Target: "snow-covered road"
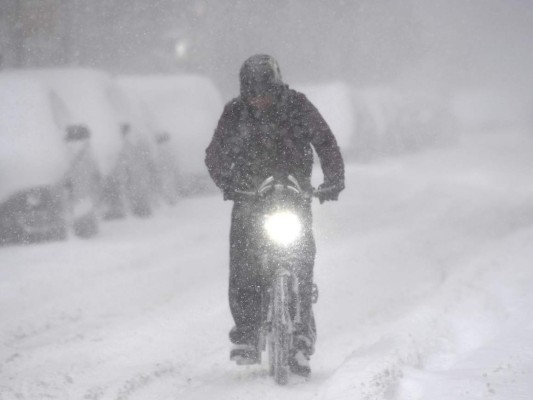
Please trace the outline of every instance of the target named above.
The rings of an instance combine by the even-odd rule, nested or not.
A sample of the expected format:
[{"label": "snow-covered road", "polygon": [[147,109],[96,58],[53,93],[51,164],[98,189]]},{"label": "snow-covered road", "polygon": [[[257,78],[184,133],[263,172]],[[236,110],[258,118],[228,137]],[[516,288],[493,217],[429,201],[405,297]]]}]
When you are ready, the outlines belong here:
[{"label": "snow-covered road", "polygon": [[454,399],[530,399],[533,391],[533,191],[533,141],[513,133],[466,136],[461,146],[347,168],[347,188],[339,202],[314,207],[317,243],[316,279],[321,296],[316,308],[319,340],[312,362],[313,374],[308,381],[293,378],[287,387],[276,387],[262,366],[239,367],[229,362],[227,333],[232,324],[227,301],[229,204],[216,197],[188,199],[148,220],[129,220],[105,224],[98,239],[0,248],[0,399],[251,399]]}]

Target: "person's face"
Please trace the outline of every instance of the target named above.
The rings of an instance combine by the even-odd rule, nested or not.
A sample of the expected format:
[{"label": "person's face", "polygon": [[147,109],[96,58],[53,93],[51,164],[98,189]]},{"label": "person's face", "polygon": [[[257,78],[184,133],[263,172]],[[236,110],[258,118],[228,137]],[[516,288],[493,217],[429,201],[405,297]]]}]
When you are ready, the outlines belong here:
[{"label": "person's face", "polygon": [[274,97],[270,94],[261,94],[250,98],[249,100],[249,104],[255,109],[263,112],[268,110],[273,106],[274,102]]}]

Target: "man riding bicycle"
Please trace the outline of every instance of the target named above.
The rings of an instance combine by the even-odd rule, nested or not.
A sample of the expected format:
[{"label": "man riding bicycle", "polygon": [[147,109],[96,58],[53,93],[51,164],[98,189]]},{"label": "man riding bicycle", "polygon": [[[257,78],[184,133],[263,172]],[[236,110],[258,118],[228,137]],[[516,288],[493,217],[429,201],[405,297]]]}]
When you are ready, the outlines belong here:
[{"label": "man riding bicycle", "polygon": [[[269,55],[254,55],[245,61],[240,70],[240,96],[226,104],[211,142],[206,151],[206,165],[213,180],[223,192],[225,200],[234,200],[230,236],[230,263],[229,302],[235,325],[230,332],[230,339],[234,345],[230,354],[231,359],[237,361],[248,359],[252,364],[259,356],[257,346],[261,301],[257,271],[258,258],[253,245],[254,209],[252,202],[238,195],[239,191],[253,190],[269,176],[293,175],[304,191],[312,192],[311,177],[313,162],[313,147],[318,155],[324,176],[324,182],[319,188],[319,199],[321,203],[328,200],[337,200],[339,194],[344,188],[344,163],[334,135],[318,111],[303,94],[291,89],[283,83],[277,61]],[[298,279],[301,305],[301,323],[294,335],[294,350],[289,363],[292,372],[307,377],[310,373],[309,360],[314,351],[316,336],[316,328],[312,308],[313,270],[316,248],[311,228],[312,222],[310,198],[303,211],[306,226],[303,246],[305,255],[300,260]]]}]

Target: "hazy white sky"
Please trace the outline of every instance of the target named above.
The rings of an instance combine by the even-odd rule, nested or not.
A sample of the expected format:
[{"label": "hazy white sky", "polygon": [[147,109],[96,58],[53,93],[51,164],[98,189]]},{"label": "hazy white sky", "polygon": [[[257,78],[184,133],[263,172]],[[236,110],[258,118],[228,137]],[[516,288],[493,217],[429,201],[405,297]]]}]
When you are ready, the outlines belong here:
[{"label": "hazy white sky", "polygon": [[94,0],[89,3],[79,0],[2,0],[0,6],[0,50],[4,55],[4,64],[12,65],[19,50],[21,59],[29,66],[79,65],[104,68],[117,72],[167,72],[184,71],[204,73],[213,77],[226,93],[235,92],[237,88],[236,76],[240,65],[249,55],[260,52],[271,53],[279,59],[283,73],[289,82],[297,82],[342,79],[357,84],[382,83],[413,76],[420,81],[435,81],[444,85],[469,84],[532,87],[533,54],[533,3],[521,0],[280,0],[114,0]]}]

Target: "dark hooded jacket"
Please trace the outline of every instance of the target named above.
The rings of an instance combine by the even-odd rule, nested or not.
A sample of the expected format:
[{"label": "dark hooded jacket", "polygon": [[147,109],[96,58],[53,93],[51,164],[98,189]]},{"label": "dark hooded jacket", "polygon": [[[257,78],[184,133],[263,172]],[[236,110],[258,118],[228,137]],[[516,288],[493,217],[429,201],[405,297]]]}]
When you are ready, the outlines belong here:
[{"label": "dark hooded jacket", "polygon": [[[311,188],[311,177],[313,161],[313,147],[319,157],[326,184],[344,186],[344,164],[337,142],[329,127],[318,111],[303,94],[290,89],[285,85],[279,85],[276,92],[274,105],[266,112],[258,112],[249,105],[244,94],[230,101],[225,107],[211,142],[206,151],[206,164],[210,174],[216,185],[226,192],[236,189],[246,190],[255,189],[262,181],[270,176],[274,176],[292,174],[304,189]],[[241,72],[241,92],[243,85]]]}]

